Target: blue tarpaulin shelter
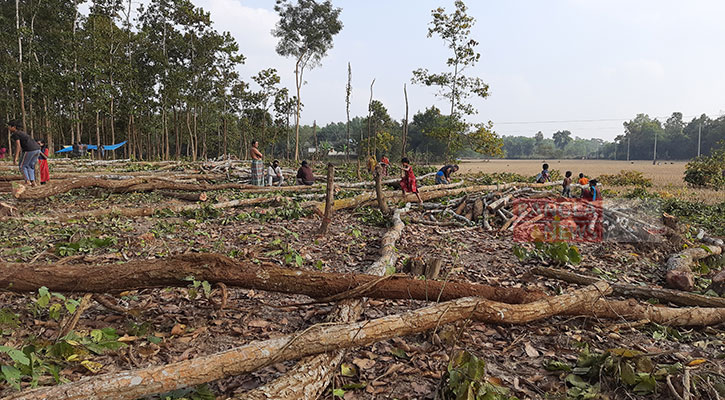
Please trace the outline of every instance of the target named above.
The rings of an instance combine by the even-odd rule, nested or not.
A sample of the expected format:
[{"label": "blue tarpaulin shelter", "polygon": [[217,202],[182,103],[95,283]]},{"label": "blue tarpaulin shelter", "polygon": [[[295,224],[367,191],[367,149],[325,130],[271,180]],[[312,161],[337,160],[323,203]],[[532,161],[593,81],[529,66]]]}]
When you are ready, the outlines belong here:
[{"label": "blue tarpaulin shelter", "polygon": [[[115,150],[127,143],[127,141],[123,141],[123,142],[117,144],[109,145],[102,145],[103,150],[106,151],[110,151]],[[66,146],[62,149],[55,152],[58,153],[70,152],[73,150],[73,146]],[[90,145],[86,145],[86,149],[89,150],[97,150],[97,145],[92,145],[88,144]]]}]

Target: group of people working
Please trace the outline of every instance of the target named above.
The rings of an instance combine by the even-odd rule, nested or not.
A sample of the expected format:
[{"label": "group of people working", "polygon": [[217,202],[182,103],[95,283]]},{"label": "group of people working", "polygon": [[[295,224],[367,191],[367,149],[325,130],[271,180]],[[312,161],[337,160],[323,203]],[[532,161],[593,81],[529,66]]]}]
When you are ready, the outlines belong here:
[{"label": "group of people working", "polygon": [[14,159],[14,163],[18,164],[20,170],[23,175],[26,185],[35,186],[36,176],[36,163],[39,167],[40,179],[40,183],[45,185],[49,180],[49,168],[48,163],[49,149],[44,140],[40,139],[36,140],[22,130],[24,129],[22,122],[15,120],[7,122],[7,127],[11,134],[11,143],[15,146]]},{"label": "group of people working", "polygon": [[[577,183],[582,186],[581,198],[587,200],[594,201],[602,198],[601,193],[598,187],[598,181],[595,179],[589,179],[582,173],[580,173]],[[565,176],[562,182],[562,196],[568,198],[572,198],[571,190],[571,186],[573,182],[572,171],[566,171]],[[549,165],[545,163],[542,166],[542,171],[536,176],[536,183],[545,183],[550,181],[551,179],[549,171]]]},{"label": "group of people working", "polygon": [[[254,140],[251,145],[250,154],[252,159],[251,170],[251,184],[257,186],[284,186],[284,176],[278,160],[274,160],[268,167],[265,174],[262,152],[258,149],[258,141]],[[310,186],[315,183],[315,179],[314,174],[307,161],[302,161],[301,165],[297,172],[295,181],[297,185],[305,185]]]}]

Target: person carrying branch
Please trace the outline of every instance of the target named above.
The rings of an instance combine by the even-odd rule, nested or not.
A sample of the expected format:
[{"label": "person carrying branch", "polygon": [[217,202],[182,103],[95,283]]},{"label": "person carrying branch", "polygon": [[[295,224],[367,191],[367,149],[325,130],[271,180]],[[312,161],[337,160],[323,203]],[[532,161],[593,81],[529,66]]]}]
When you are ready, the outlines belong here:
[{"label": "person carrying branch", "polygon": [[459,165],[446,165],[440,169],[436,174],[435,182],[437,185],[444,184],[450,184],[451,179],[450,177],[452,173],[459,170]]},{"label": "person carrying branch", "polygon": [[409,160],[406,156],[401,160],[402,166],[402,172],[400,184],[404,197],[408,193],[415,193],[419,203],[422,204],[422,200],[418,192],[416,178]]},{"label": "person carrying branch", "polygon": [[38,162],[40,171],[40,184],[42,185],[46,184],[49,180],[49,164],[48,166],[49,149],[44,140],[40,138],[37,142],[41,149]]},{"label": "person carrying branch", "polygon": [[[25,184],[35,187],[35,165],[38,159],[40,152],[40,147],[36,141],[23,131],[23,124],[17,120],[13,120],[7,124],[11,134],[11,140],[14,141],[16,148],[14,159],[15,164],[19,162],[19,168],[25,179]],[[21,149],[23,153],[22,158],[20,157]]]},{"label": "person carrying branch", "polygon": [[258,149],[258,140],[253,140],[251,144],[250,155],[252,159],[251,168],[251,184],[255,186],[264,186],[264,165],[262,160],[263,156],[261,152]]}]

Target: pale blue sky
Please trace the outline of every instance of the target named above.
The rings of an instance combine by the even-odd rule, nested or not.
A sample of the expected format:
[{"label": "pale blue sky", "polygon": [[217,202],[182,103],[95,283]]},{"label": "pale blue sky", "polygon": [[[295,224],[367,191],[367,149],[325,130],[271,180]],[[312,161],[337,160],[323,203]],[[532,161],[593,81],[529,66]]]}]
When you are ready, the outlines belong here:
[{"label": "pale blue sky", "polygon": [[[473,101],[480,113],[470,118],[471,123],[492,120],[497,133],[532,135],[540,129],[548,136],[558,129],[570,129],[575,136],[611,139],[622,131],[622,119],[629,119],[641,112],[665,117],[678,110],[688,117],[704,113],[714,117],[725,112],[725,1],[583,0],[469,1],[469,12],[477,21],[471,36],[480,42],[481,61],[467,73],[478,76],[491,85],[491,95],[488,99]],[[365,115],[371,80],[375,77],[374,98],[381,100],[396,120],[404,117],[403,84],[407,82],[411,113],[434,104],[447,111],[445,103],[433,97],[434,89],[410,84],[411,71],[419,67],[440,72],[449,53],[440,38],[426,38],[431,9],[441,6],[453,10],[453,0],[332,0],[342,10],[343,31],[335,37],[335,45],[320,66],[308,72],[301,98],[306,105],[301,122],[324,124],[345,119],[344,89],[347,77],[347,62],[351,61],[353,72],[352,115]],[[294,88],[293,61],[276,55],[276,40],[270,32],[276,21],[273,0],[192,0],[210,12],[218,30],[231,31],[248,61],[240,70],[246,79],[263,68],[277,67],[286,87]],[[602,120],[610,121],[513,124],[507,122]]]}]

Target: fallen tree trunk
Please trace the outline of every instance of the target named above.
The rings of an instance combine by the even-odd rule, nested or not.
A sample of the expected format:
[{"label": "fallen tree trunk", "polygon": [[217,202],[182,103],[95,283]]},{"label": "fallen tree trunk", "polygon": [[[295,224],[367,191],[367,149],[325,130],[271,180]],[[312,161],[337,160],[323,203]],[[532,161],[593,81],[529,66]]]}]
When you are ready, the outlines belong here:
[{"label": "fallen tree trunk", "polygon": [[[175,213],[205,208],[220,209],[262,204],[282,200],[280,197],[259,197],[257,198],[241,199],[211,204],[201,203],[147,207],[137,207],[133,208],[113,206],[105,209],[92,210],[62,215],[58,216],[57,219],[64,222],[70,220],[103,216],[110,215],[116,215],[128,217],[136,217],[151,216],[159,212],[168,210]],[[33,218],[31,219],[38,220],[43,218]]]},{"label": "fallen tree trunk", "polygon": [[[681,305],[711,307],[725,307],[725,299],[717,297],[701,295],[669,289],[644,287],[630,284],[614,283],[609,283],[613,290],[613,294],[623,296],[633,297],[645,300],[652,298]],[[588,285],[600,280],[596,278],[558,269],[539,267],[535,267],[530,271],[534,274],[551,278],[562,280],[567,282]]]},{"label": "fallen tree trunk", "polygon": [[184,192],[166,191],[158,191],[159,194],[165,197],[169,197],[183,200],[188,201],[194,201],[194,202],[198,201],[203,202],[209,198],[205,192],[195,193],[192,192],[188,193]]},{"label": "fallen tree trunk", "polygon": [[97,178],[76,178],[55,181],[51,181],[46,185],[31,187],[21,184],[13,184],[13,195],[19,200],[41,199],[60,194],[76,189],[95,187],[111,190],[116,193],[143,192],[158,190],[205,191],[232,189],[239,189],[249,193],[257,193],[275,191],[285,192],[318,190],[325,187],[321,185],[305,186],[260,187],[247,184],[233,183],[226,183],[212,184],[202,183],[194,184],[173,182],[165,179],[151,178],[135,178],[123,180],[112,180]]},{"label": "fallen tree trunk", "polygon": [[423,308],[405,313],[392,315],[372,320],[353,323],[333,325],[324,324],[313,326],[302,332],[263,341],[256,341],[240,347],[194,359],[158,366],[90,377],[67,384],[30,390],[7,396],[5,400],[131,400],[159,393],[163,393],[185,387],[206,383],[226,377],[251,372],[274,363],[347,348],[363,346],[391,338],[419,333],[447,324],[468,318],[493,324],[522,324],[556,315],[583,303],[592,303],[610,288],[604,281],[595,285],[564,295],[543,299],[533,303],[514,305],[492,302],[484,299],[468,297]]},{"label": "fallen tree trunk", "polygon": [[725,323],[725,308],[711,308],[689,307],[681,308],[665,307],[640,303],[633,299],[625,300],[612,300],[600,299],[595,302],[575,307],[565,313],[573,316],[590,315],[596,318],[603,318],[630,321],[648,320],[653,323],[668,326],[712,326]]},{"label": "fallen tree trunk", "polygon": [[[420,197],[424,201],[447,196],[454,196],[463,193],[472,193],[493,190],[504,190],[510,188],[521,187],[542,188],[562,183],[546,183],[542,184],[530,183],[516,183],[489,185],[480,185],[464,187],[458,187],[462,184],[462,180],[458,182],[450,185],[442,185],[426,186],[419,188]],[[334,208],[336,212],[341,209],[354,208],[376,200],[375,192],[369,192],[353,197],[335,200]],[[395,192],[389,191],[385,193],[385,197],[391,201],[397,202],[402,201],[409,202],[417,200],[414,194],[410,193],[403,195],[400,191]],[[309,204],[315,208],[317,213],[321,215],[324,208],[324,203],[317,202]]]},{"label": "fallen tree trunk", "polygon": [[699,260],[707,257],[711,255],[717,255],[722,253],[722,249],[720,246],[702,245],[702,247],[694,247],[686,249],[679,253],[672,255],[668,260],[666,264],[667,269],[666,280],[669,286],[676,289],[686,291],[690,291],[694,289],[694,276],[691,268],[694,263]]},{"label": "fallen tree trunk", "polygon": [[[370,182],[364,181],[366,182],[344,183],[339,183],[338,186],[342,188],[354,188],[373,187],[376,185],[376,181]],[[380,183],[386,185],[398,183],[400,180],[400,178],[390,178],[392,179],[382,180]],[[416,179],[419,181],[429,177],[436,175],[435,171],[434,173],[429,173],[421,176]]]},{"label": "fallen tree trunk", "polygon": [[[422,281],[402,275],[395,275],[380,281],[373,274],[331,273],[285,269],[271,264],[257,264],[237,261],[221,255],[205,253],[191,253],[154,260],[133,261],[121,264],[68,265],[0,263],[0,287],[16,292],[33,292],[45,285],[50,291],[104,293],[151,288],[185,286],[189,284],[185,278],[189,276],[212,283],[223,283],[227,286],[292,294],[302,294],[319,299],[341,294],[348,294],[350,298],[366,297],[392,299],[440,300],[444,301],[467,296],[476,296],[507,303],[524,303],[540,299],[544,294],[540,291],[457,282]],[[371,268],[376,271],[385,271],[392,261],[388,252],[385,258]]]}]

